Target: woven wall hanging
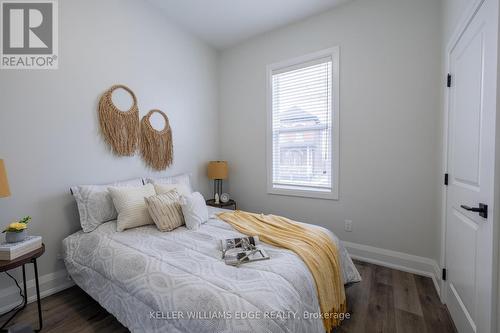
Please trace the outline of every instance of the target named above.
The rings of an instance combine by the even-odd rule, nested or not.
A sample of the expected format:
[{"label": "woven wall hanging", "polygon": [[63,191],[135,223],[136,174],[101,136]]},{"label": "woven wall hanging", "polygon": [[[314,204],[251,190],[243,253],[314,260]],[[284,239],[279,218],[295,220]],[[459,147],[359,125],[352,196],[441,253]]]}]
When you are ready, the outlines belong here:
[{"label": "woven wall hanging", "polygon": [[[142,157],[146,164],[155,170],[163,170],[173,163],[173,149],[172,132],[168,118],[164,112],[155,109],[151,111],[141,119],[141,131],[140,148]],[[162,130],[157,130],[153,128],[150,122],[150,118],[154,113],[158,113],[164,117],[165,125]]]},{"label": "woven wall hanging", "polygon": [[[114,85],[103,94],[99,103],[99,119],[101,131],[105,141],[110,147],[114,154],[120,156],[132,156],[136,152],[139,135],[139,113],[136,96],[129,88],[123,85]],[[133,104],[128,111],[121,111],[113,104],[112,97],[113,92],[118,89],[123,89],[130,94],[133,100]]]}]

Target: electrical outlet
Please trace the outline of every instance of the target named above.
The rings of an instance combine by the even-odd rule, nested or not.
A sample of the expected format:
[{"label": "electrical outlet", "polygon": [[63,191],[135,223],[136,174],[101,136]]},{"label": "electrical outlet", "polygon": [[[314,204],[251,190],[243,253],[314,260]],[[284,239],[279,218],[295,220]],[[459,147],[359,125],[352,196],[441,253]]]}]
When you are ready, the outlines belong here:
[{"label": "electrical outlet", "polygon": [[61,253],[59,253],[56,255],[56,259],[59,260],[63,260],[63,257]]},{"label": "electrical outlet", "polygon": [[345,220],[345,224],[344,228],[346,232],[352,232],[352,220]]}]

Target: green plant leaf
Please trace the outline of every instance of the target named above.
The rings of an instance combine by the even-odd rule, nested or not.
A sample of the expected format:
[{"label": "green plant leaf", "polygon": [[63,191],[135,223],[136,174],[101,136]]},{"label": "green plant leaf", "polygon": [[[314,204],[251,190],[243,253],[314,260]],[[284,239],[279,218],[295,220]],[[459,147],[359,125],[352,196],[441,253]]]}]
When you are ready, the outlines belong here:
[{"label": "green plant leaf", "polygon": [[28,224],[31,220],[32,218],[29,216],[27,216],[25,217],[19,221],[19,223]]}]

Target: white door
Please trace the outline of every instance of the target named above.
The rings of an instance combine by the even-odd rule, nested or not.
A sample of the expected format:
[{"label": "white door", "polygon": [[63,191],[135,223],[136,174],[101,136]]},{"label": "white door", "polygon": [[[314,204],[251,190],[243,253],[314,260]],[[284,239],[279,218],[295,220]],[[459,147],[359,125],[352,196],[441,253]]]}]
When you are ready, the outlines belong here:
[{"label": "white door", "polygon": [[[446,222],[446,256],[447,282],[444,296],[450,312],[459,332],[469,332],[490,333],[492,328],[494,296],[493,279],[493,248],[493,193],[495,145],[495,131],[497,60],[497,21],[498,9],[495,1],[486,0],[479,9],[449,53],[449,63],[452,80],[449,92],[448,143],[448,163],[449,183],[447,191]],[[488,206],[488,215],[467,209],[486,208],[482,205]]]}]

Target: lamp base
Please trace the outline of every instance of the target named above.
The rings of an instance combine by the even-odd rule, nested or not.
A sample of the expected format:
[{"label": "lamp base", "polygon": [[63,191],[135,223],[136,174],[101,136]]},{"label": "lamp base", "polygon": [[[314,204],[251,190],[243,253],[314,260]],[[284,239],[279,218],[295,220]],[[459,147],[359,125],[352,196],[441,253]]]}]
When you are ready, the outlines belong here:
[{"label": "lamp base", "polygon": [[[222,184],[223,180],[221,179],[215,179],[214,182],[214,193],[213,197],[218,203],[219,201],[220,196],[222,193]],[[216,196],[217,194],[217,198]]]}]

